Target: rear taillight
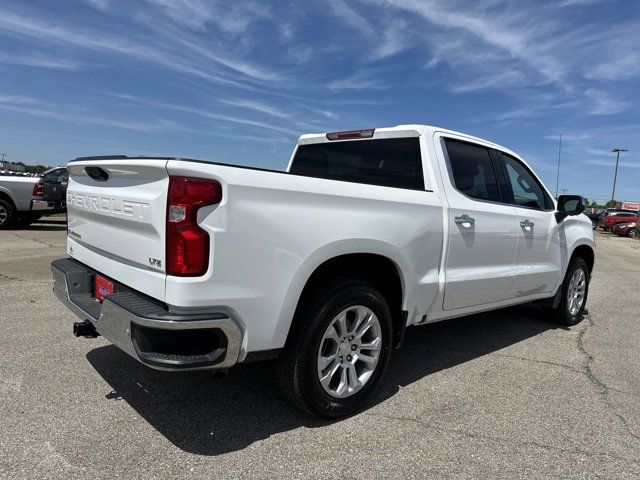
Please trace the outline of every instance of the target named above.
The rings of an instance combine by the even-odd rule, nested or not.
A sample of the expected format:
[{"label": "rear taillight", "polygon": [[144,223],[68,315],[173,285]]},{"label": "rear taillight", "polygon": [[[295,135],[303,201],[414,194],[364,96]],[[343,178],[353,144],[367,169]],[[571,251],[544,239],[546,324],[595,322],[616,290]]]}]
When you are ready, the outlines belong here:
[{"label": "rear taillight", "polygon": [[166,268],[167,274],[177,276],[200,276],[206,272],[209,262],[209,236],[206,231],[199,227],[197,223],[197,210],[204,206],[219,203],[222,199],[222,186],[218,181],[185,177],[170,177],[167,208],[166,229]]},{"label": "rear taillight", "polygon": [[44,196],[44,182],[43,184],[41,179],[39,182],[38,182],[34,185],[32,194],[33,196],[42,197]]}]

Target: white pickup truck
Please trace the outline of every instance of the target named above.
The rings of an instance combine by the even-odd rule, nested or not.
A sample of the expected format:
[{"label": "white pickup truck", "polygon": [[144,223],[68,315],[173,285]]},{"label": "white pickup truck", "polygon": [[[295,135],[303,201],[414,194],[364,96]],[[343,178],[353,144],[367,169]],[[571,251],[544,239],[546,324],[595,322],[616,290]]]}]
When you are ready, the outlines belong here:
[{"label": "white pickup truck", "polygon": [[225,371],[236,363],[275,358],[275,377],[287,397],[300,407],[319,416],[336,417],[356,411],[380,382],[393,348],[400,345],[405,328],[537,300],[558,320],[569,326],[581,321],[596,251],[591,226],[580,196],[561,196],[557,204],[539,179],[517,154],[494,143],[433,126],[403,125],[397,127],[301,136],[285,172],[178,158],[83,157],[68,163],[68,258],[53,262],[54,292],[81,320],[73,325],[76,336],[94,337],[101,334],[134,358],[151,367],[168,370],[213,369]]}]

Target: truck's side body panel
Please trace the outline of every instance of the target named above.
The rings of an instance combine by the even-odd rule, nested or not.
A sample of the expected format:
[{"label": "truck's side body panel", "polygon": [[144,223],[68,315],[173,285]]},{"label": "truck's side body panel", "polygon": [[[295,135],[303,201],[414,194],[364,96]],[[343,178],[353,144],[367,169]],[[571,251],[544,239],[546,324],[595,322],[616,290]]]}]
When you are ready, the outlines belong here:
[{"label": "truck's side body panel", "polygon": [[36,199],[33,195],[34,186],[38,181],[40,179],[33,177],[7,176],[0,176],[0,191],[6,194],[12,201],[18,211],[29,211],[31,208],[31,200]]},{"label": "truck's side body panel", "polygon": [[170,161],[167,165],[170,175],[193,176],[216,179],[223,184],[223,200],[221,204],[202,209],[202,225],[212,237],[212,252],[210,269],[203,278],[183,278],[168,276],[166,286],[166,303],[182,307],[223,307],[231,309],[246,325],[245,348],[249,351],[277,348],[283,345],[301,292],[313,271],[325,261],[340,255],[354,253],[369,253],[382,255],[392,260],[398,268],[403,284],[404,308],[409,311],[409,319],[419,318],[430,305],[438,290],[438,267],[442,250],[442,202],[434,192],[392,188],[212,165],[175,161]]}]

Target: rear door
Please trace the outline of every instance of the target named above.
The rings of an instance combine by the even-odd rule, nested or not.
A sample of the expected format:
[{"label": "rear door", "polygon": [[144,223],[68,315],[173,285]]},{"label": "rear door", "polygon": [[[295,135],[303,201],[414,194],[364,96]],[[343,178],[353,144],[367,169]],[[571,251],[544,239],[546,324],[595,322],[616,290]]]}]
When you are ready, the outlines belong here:
[{"label": "rear door", "polygon": [[169,179],[166,167],[166,160],[154,159],[124,159],[74,161],[68,164],[69,180],[67,196],[69,255],[105,275],[158,299],[165,299],[165,231],[168,185]]},{"label": "rear door", "polygon": [[443,183],[449,205],[448,219],[449,227],[448,247],[445,268],[446,282],[443,309],[448,310],[490,303],[508,299],[511,291],[514,274],[514,263],[518,231],[514,206],[502,202],[495,165],[489,147],[460,138],[448,135],[444,137],[435,136],[446,157],[441,160],[446,173]]},{"label": "rear door", "polygon": [[503,177],[505,195],[509,203],[513,204],[517,215],[518,237],[514,272],[513,297],[520,297],[550,291],[557,285],[561,274],[561,268],[559,230],[554,214],[555,208],[550,196],[546,191],[542,184],[525,164],[517,158],[504,152],[493,151]]}]

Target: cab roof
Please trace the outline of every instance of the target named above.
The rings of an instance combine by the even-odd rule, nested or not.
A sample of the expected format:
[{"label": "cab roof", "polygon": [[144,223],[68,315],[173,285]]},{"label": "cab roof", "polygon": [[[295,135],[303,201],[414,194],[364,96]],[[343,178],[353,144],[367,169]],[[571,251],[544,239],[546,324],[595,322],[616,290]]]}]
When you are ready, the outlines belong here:
[{"label": "cab roof", "polygon": [[[436,126],[423,124],[403,124],[392,127],[373,128],[340,132],[332,132],[305,134],[300,136],[297,143],[300,145],[338,141],[344,141],[346,140],[355,141],[374,139],[410,137],[417,137],[424,136],[431,137],[435,132],[458,136],[470,141],[479,143],[517,155],[509,149],[493,142],[477,137],[460,132]],[[338,134],[346,134],[358,132],[369,132],[373,130],[373,134],[365,137],[357,138],[351,136],[347,138],[339,138],[329,139],[327,135]]]}]

